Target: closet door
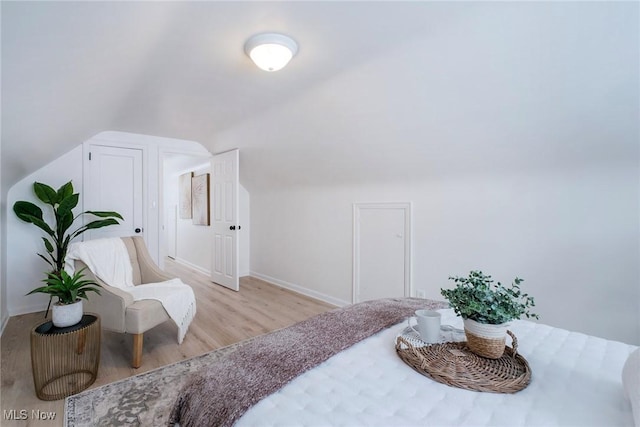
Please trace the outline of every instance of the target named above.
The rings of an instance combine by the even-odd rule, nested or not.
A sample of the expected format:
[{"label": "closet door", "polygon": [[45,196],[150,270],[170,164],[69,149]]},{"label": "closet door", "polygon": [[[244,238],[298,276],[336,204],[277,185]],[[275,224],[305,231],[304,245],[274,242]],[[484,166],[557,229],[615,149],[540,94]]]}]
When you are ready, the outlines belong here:
[{"label": "closet door", "polygon": [[[121,224],[88,231],[85,236],[85,240],[107,237],[118,237],[136,235],[142,235],[144,228],[143,205],[143,150],[136,148],[126,148],[98,145],[91,145],[89,152],[89,161],[85,163],[88,168],[87,179],[83,193],[84,200],[83,205],[85,210],[108,211],[117,211],[123,218]],[[86,221],[97,219],[87,216]]]},{"label": "closet door", "polygon": [[353,303],[381,298],[411,296],[411,271],[410,267],[411,253],[411,207],[410,203],[358,203],[354,204],[354,238]]}]

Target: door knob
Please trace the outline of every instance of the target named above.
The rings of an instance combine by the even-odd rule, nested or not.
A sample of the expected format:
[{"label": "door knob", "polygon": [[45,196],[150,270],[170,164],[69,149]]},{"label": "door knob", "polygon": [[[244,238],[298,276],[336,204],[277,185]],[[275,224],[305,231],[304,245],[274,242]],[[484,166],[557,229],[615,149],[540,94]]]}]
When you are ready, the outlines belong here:
[{"label": "door knob", "polygon": [[230,230],[235,230],[236,228],[236,227],[232,225],[231,227],[230,225]]},{"label": "door knob", "polygon": [[237,228],[238,228],[239,231],[241,228],[241,227],[239,224]]},{"label": "door knob", "polygon": [[140,233],[142,231],[141,228],[135,228],[135,233]]}]

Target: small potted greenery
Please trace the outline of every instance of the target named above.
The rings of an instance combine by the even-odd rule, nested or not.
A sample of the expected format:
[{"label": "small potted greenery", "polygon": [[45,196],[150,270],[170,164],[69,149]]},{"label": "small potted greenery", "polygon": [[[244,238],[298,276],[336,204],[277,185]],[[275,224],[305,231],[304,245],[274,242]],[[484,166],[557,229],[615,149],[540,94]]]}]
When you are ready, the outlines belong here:
[{"label": "small potted greenery", "polygon": [[[80,298],[87,298],[86,291],[93,290],[90,285],[96,285],[92,282],[85,283],[80,272],[70,276],[64,273],[65,260],[69,246],[72,240],[89,230],[119,224],[118,219],[123,219],[121,215],[116,212],[108,211],[86,211],[74,216],[73,209],[79,204],[79,194],[74,192],[72,182],[68,181],[57,190],[43,183],[35,182],[33,186],[34,193],[39,200],[50,207],[53,215],[54,222],[50,225],[45,219],[42,209],[30,201],[18,201],[14,203],[13,209],[18,218],[39,228],[46,234],[42,239],[47,255],[38,254],[50,267],[50,271],[46,273],[47,277],[44,281],[48,286],[35,289],[27,294],[38,293],[45,293],[50,295],[50,306],[52,297],[56,296],[59,300],[58,306],[65,305]],[[83,215],[91,215],[98,218],[83,225],[72,231],[70,229],[74,222]],[[75,296],[71,301],[67,301],[65,296]]]},{"label": "small potted greenery", "polygon": [[52,315],[52,321],[55,326],[60,327],[72,326],[81,321],[83,313],[83,308],[82,299],[88,300],[87,292],[94,292],[100,295],[99,284],[90,280],[83,279],[83,274],[85,267],[70,276],[65,270],[61,270],[59,274],[49,273],[47,279],[42,280],[46,285],[32,290],[27,295],[38,293],[48,294],[51,298],[55,297],[59,300],[53,304]]},{"label": "small potted greenery", "polygon": [[449,302],[455,313],[463,318],[469,349],[480,356],[495,359],[501,357],[504,351],[507,329],[511,321],[525,316],[538,319],[538,315],[530,312],[530,308],[535,306],[534,298],[520,290],[520,285],[524,280],[516,277],[510,287],[505,287],[499,282],[494,282],[490,275],[486,275],[479,271],[471,271],[468,277],[448,277],[456,283],[454,289],[441,289],[441,293]]}]

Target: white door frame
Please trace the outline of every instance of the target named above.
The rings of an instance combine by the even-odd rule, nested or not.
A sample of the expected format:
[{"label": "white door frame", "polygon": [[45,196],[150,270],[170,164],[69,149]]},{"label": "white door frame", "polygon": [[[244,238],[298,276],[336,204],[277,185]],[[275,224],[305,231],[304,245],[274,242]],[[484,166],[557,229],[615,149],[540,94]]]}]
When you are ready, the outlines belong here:
[{"label": "white door frame", "polygon": [[159,179],[158,202],[158,207],[157,211],[158,215],[159,232],[158,243],[158,251],[159,255],[158,264],[161,269],[164,269],[164,262],[168,252],[167,247],[167,240],[165,223],[166,219],[165,210],[167,202],[165,194],[167,184],[165,182],[165,174],[166,168],[165,163],[169,157],[176,155],[193,157],[195,162],[196,158],[203,161],[200,163],[204,163],[213,156],[200,151],[188,150],[178,150],[174,148],[159,148],[159,160],[158,175]]},{"label": "white door frame", "polygon": [[405,239],[404,256],[404,275],[405,279],[404,284],[404,289],[405,297],[411,296],[413,291],[411,270],[412,248],[412,233],[411,235],[412,219],[411,215],[412,209],[412,202],[357,202],[353,204],[353,276],[352,280],[353,286],[352,299],[352,303],[356,303],[360,288],[360,223],[359,218],[361,209],[400,209],[404,210],[405,217],[404,232]]}]

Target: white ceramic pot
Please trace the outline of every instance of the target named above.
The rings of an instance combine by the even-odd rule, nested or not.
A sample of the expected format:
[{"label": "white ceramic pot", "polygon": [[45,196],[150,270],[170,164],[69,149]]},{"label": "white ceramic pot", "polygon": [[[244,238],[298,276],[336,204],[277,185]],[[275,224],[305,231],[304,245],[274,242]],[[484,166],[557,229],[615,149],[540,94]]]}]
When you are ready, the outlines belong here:
[{"label": "white ceramic pot", "polygon": [[476,354],[485,358],[496,359],[501,357],[504,351],[508,326],[512,323],[508,322],[501,324],[483,324],[470,319],[464,319],[464,326],[467,339],[467,344],[470,350]]},{"label": "white ceramic pot", "polygon": [[55,327],[66,327],[74,325],[81,321],[83,314],[83,307],[82,300],[80,299],[72,304],[62,304],[56,303],[52,305],[52,321]]}]

